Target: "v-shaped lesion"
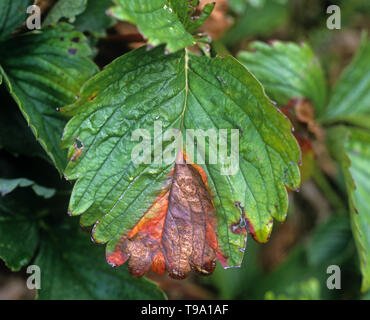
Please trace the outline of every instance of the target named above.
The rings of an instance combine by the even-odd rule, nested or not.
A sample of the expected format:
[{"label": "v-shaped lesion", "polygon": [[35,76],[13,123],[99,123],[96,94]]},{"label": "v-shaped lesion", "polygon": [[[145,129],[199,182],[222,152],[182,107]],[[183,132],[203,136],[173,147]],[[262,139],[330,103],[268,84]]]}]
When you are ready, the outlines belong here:
[{"label": "v-shaped lesion", "polygon": [[215,209],[205,173],[202,168],[187,162],[181,154],[183,162],[178,160],[170,174],[168,186],[157,199],[130,232],[122,238],[112,253],[107,253],[107,260],[114,266],[120,265],[128,260],[128,266],[131,274],[135,276],[142,276],[151,269],[155,272],[160,274],[167,271],[172,278],[183,279],[193,270],[203,275],[209,275],[214,271],[216,263],[216,257],[220,256],[215,231],[216,224]]}]

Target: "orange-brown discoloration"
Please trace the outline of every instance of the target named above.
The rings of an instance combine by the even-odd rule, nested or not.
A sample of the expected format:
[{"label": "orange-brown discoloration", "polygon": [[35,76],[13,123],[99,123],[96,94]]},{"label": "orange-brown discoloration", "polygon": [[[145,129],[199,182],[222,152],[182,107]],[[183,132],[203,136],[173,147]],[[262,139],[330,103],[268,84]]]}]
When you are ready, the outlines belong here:
[{"label": "orange-brown discoloration", "polygon": [[88,101],[93,101],[96,97],[97,96],[97,92],[94,92],[88,99]]},{"label": "orange-brown discoloration", "polygon": [[165,271],[166,270],[165,261],[163,254],[160,250],[155,256],[153,260],[151,268],[153,272],[155,272],[159,274],[163,274]]},{"label": "orange-brown discoloration", "polygon": [[76,161],[81,155],[84,149],[84,146],[78,147],[76,142],[73,144],[75,151],[70,160],[72,162]]},{"label": "orange-brown discoloration", "polygon": [[128,266],[131,274],[135,276],[142,276],[151,268],[154,272],[162,273],[166,270],[173,279],[184,279],[193,270],[204,275],[210,274],[215,270],[216,257],[224,258],[219,252],[215,230],[215,210],[208,186],[206,184],[207,179],[203,170],[200,171],[199,167],[185,162],[176,163],[174,170],[170,174],[172,179],[169,188],[162,193],[131,231],[121,240],[112,254],[108,254],[107,260],[114,265],[120,265],[129,259]]}]

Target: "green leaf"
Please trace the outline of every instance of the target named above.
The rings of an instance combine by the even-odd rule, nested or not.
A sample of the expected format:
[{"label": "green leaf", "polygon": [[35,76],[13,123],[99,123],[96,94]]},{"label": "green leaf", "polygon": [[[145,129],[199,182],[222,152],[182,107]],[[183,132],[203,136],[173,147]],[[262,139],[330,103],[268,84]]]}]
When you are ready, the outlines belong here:
[{"label": "green leaf", "polygon": [[6,39],[11,33],[13,31],[22,25],[26,19],[27,15],[26,11],[28,6],[32,5],[33,1],[31,0],[2,0],[0,3],[0,41]]},{"label": "green leaf", "polygon": [[265,297],[266,300],[320,300],[320,284],[317,278],[311,278],[304,281],[297,282],[290,284],[286,288],[283,293],[276,294],[272,291],[266,292]]},{"label": "green leaf", "polygon": [[94,33],[100,36],[104,36],[106,29],[113,25],[114,20],[106,14],[107,10],[112,6],[113,2],[112,0],[89,0],[87,4],[86,10],[81,14],[77,16],[74,25],[76,29],[82,32],[89,32]]},{"label": "green leaf", "polygon": [[313,277],[317,277],[312,268],[308,268],[304,249],[299,244],[292,249],[284,260],[269,273],[263,273],[257,276],[258,285],[251,285],[248,293],[243,292],[244,298],[249,296],[249,295],[255,299],[262,299],[266,298],[266,292],[273,290],[279,293],[285,293],[289,284],[293,284],[308,280]]},{"label": "green leaf", "polygon": [[279,41],[275,41],[270,45],[260,42],[255,42],[251,44],[249,48],[251,52],[244,51],[238,54],[238,58],[263,84],[269,96],[280,105],[285,105],[291,98],[309,98],[313,103],[317,113],[322,111],[326,103],[327,89],[325,78],[318,60],[315,56],[308,44],[304,43],[300,45],[293,43],[284,43]]},{"label": "green leaf", "polygon": [[[208,160],[209,154],[218,150],[211,150],[206,155],[205,165],[201,165],[208,177],[208,182],[214,201],[218,223],[217,233],[220,248],[227,257],[227,264],[231,266],[240,265],[245,245],[245,235],[232,232],[231,224],[240,223],[242,208],[249,222],[249,228],[256,241],[266,242],[272,229],[272,217],[283,222],[287,211],[287,193],[285,185],[292,189],[298,188],[300,178],[297,164],[300,156],[299,148],[291,133],[291,125],[286,119],[271,103],[264,93],[262,86],[238,61],[231,57],[213,59],[192,55],[185,50],[169,55],[163,54],[163,46],[148,51],[144,48],[133,51],[117,59],[83,86],[78,102],[61,110],[66,114],[75,116],[67,124],[63,138],[63,147],[69,147],[69,162],[65,174],[68,179],[79,179],[74,187],[69,206],[72,215],[82,215],[81,223],[87,225],[95,224],[94,239],[99,242],[108,242],[108,252],[114,248],[120,238],[128,233],[157,199],[159,192],[168,185],[168,175],[174,166],[174,162],[155,164],[135,164],[131,158],[132,149],[138,144],[129,137],[136,128],[146,129],[153,135],[154,121],[161,121],[164,132],[169,128],[180,130],[186,136],[185,129],[227,129],[230,135],[230,128],[239,130],[240,147],[239,170],[235,175],[222,175],[220,162],[211,165]],[[85,148],[76,150],[76,137]],[[76,159],[76,151],[81,153]],[[155,141],[161,137],[156,134]]]},{"label": "green leaf", "polygon": [[2,196],[3,196],[11,192],[15,189],[19,187],[31,187],[36,194],[37,195],[43,197],[47,199],[53,197],[56,191],[55,189],[49,188],[44,187],[37,184],[33,181],[26,178],[10,179],[6,179],[0,178],[0,192]]},{"label": "green leaf", "polygon": [[[29,128],[16,103],[3,86],[0,89],[1,110],[0,125],[0,149],[4,149],[13,154],[14,155],[24,155],[34,157],[40,157],[47,161],[51,161],[46,153],[37,141]],[[13,137],[10,140],[9,137]]]},{"label": "green leaf", "polygon": [[223,39],[226,44],[231,45],[235,45],[242,39],[245,37],[249,37],[264,36],[270,34],[278,29],[283,28],[288,20],[289,14],[290,1],[284,0],[275,0],[255,1],[251,1],[241,6],[240,4],[236,6],[234,3],[241,1],[237,0],[238,1],[232,1],[233,8],[236,9],[240,16],[233,25],[226,33]]},{"label": "green leaf", "polygon": [[59,21],[60,19],[65,18],[72,24],[75,20],[76,16],[77,16],[85,11],[87,4],[87,0],[60,0],[56,2],[56,3],[49,12],[44,21],[42,25],[47,25],[55,23]]},{"label": "green leaf", "polygon": [[362,298],[361,300],[370,300],[370,291],[368,291]]},{"label": "green leaf", "polygon": [[247,5],[248,0],[229,0],[228,2],[231,10],[236,13],[238,14],[242,14],[244,11]]},{"label": "green leaf", "polygon": [[104,258],[103,248],[96,247],[90,240],[88,235],[79,230],[78,225],[71,226],[63,223],[60,227],[49,229],[42,233],[40,250],[34,264],[39,266],[41,270],[41,288],[38,292],[38,299],[46,300],[52,300],[61,299],[66,300],[75,299],[92,299],[96,300],[105,299],[163,299],[164,295],[155,284],[143,278],[139,279],[131,277],[127,271],[115,269],[108,265]]},{"label": "green leaf", "polygon": [[248,241],[246,248],[247,254],[243,257],[244,260],[240,268],[232,268],[225,270],[220,266],[217,266],[214,273],[208,277],[200,278],[202,284],[204,283],[205,286],[215,288],[211,291],[216,292],[219,299],[226,300],[241,299],[241,295],[247,293],[247,296],[251,299],[255,299],[250,294],[262,273],[265,275],[259,265],[259,250],[261,246],[257,242]]},{"label": "green leaf", "polygon": [[18,189],[12,193],[0,198],[0,257],[11,270],[16,271],[31,263],[37,265],[41,268],[41,288],[38,293],[38,299],[163,299],[164,295],[156,285],[145,279],[138,279],[131,277],[127,271],[114,269],[105,262],[103,248],[93,245],[88,234],[82,232],[77,224],[69,218],[58,219],[47,214],[49,210],[56,210],[43,207],[42,203],[25,189]]},{"label": "green leaf", "polygon": [[[4,197],[0,197],[0,257],[11,270],[17,271],[29,263],[33,256],[37,247],[38,241],[37,221],[32,219],[33,212],[30,206],[26,207],[22,206],[20,200],[10,195]],[[22,199],[25,201],[26,197]]]},{"label": "green leaf", "polygon": [[327,222],[318,226],[313,235],[307,251],[307,255],[308,261],[311,265],[316,266],[333,261],[333,264],[340,264],[349,248],[352,237],[351,230],[348,218],[343,216],[335,216],[330,218]]},{"label": "green leaf", "polygon": [[192,45],[196,43],[191,33],[201,26],[208,17],[213,9],[214,4],[207,4],[200,16],[190,16],[195,12],[195,8],[197,4],[197,0],[186,1],[176,0],[158,0],[144,1],[114,0],[117,6],[111,9],[111,13],[115,18],[137,24],[139,30],[148,40],[149,44],[154,46],[167,43],[167,50],[173,52]]},{"label": "green leaf", "polygon": [[127,270],[118,270],[111,267],[104,261],[104,248],[93,245],[88,234],[81,231],[77,222],[67,217],[60,219],[59,213],[53,217],[47,213],[50,209],[54,214],[57,208],[46,208],[41,201],[26,189],[19,189],[12,193],[0,198],[0,257],[11,270],[17,271],[30,263],[37,265],[41,268],[41,288],[38,293],[38,299],[163,299],[164,295],[156,285],[145,279],[137,279],[130,276]]},{"label": "green leaf", "polygon": [[96,65],[86,57],[90,54],[90,50],[85,42],[85,38],[80,32],[74,31],[70,25],[63,23],[59,25],[46,28],[40,31],[31,32],[6,41],[0,48],[0,69],[9,91],[15,100],[35,135],[61,173],[65,167],[66,161],[66,154],[60,147],[60,138],[67,118],[57,112],[57,108],[67,105],[76,100],[76,96],[82,84],[97,71]]},{"label": "green leaf", "polygon": [[343,121],[359,125],[370,128],[370,75],[369,71],[370,57],[370,42],[366,35],[365,35],[361,44],[355,56],[350,64],[343,72],[335,88],[326,111],[320,119],[326,122],[332,122]]},{"label": "green leaf", "polygon": [[360,259],[361,270],[363,278],[362,285],[362,291],[365,292],[370,289],[370,196],[370,132],[360,129],[340,127],[336,127],[328,131],[328,145],[331,149],[332,153],[340,162],[345,178],[349,200],[349,204],[351,211],[351,225]]},{"label": "green leaf", "polygon": [[186,2],[177,0],[168,0],[168,5],[171,6],[185,28],[190,33],[195,31],[203,25],[205,21],[211,14],[215,6],[215,2],[206,4],[203,9],[198,16],[194,15],[199,4],[199,0],[190,0]]}]

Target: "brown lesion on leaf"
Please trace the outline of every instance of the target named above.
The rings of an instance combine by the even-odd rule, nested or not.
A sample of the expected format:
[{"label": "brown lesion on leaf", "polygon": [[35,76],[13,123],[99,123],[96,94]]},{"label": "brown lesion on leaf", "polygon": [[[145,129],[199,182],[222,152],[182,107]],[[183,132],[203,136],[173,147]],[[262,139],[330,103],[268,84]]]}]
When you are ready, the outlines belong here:
[{"label": "brown lesion on leaf", "polygon": [[230,227],[231,232],[235,234],[246,234],[247,231],[244,218],[242,220],[242,217],[239,221],[231,224]]},{"label": "brown lesion on leaf", "polygon": [[230,225],[230,229],[232,233],[237,234],[241,234],[246,235],[248,230],[247,227],[246,215],[243,207],[242,206],[240,201],[235,201],[234,204],[236,208],[240,211],[240,217],[239,221],[235,222]]},{"label": "brown lesion on leaf", "polygon": [[81,140],[77,137],[74,142],[73,146],[75,150],[75,151],[70,160],[72,162],[76,161],[81,155],[84,149],[84,145]]},{"label": "brown lesion on leaf", "polygon": [[177,163],[171,173],[171,182],[166,190],[161,194],[131,231],[121,239],[114,252],[107,254],[107,261],[113,265],[120,265],[127,261],[130,273],[135,276],[142,276],[151,269],[158,274],[167,271],[172,278],[183,279],[187,277],[192,270],[203,275],[213,274],[216,264],[216,257],[220,256],[215,231],[215,209],[206,179],[206,175],[199,167],[189,163],[185,160],[181,163]]},{"label": "brown lesion on leaf", "polygon": [[96,90],[88,99],[88,101],[92,101],[96,98],[97,94]]}]

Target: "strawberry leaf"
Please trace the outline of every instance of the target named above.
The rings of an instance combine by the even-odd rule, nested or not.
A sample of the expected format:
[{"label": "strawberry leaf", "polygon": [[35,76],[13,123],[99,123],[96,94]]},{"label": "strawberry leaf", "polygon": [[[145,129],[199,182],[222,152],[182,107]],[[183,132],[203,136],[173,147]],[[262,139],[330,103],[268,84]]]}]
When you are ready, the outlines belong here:
[{"label": "strawberry leaf", "polygon": [[[26,189],[18,189],[10,194],[0,198],[0,257],[11,270],[16,271],[31,263],[40,267],[41,271],[41,288],[38,292],[38,299],[163,299],[164,295],[155,284],[145,279],[135,279],[124,269],[118,270],[111,268],[104,260],[104,248],[95,246],[91,241],[89,235],[80,230],[78,223],[67,217],[60,219],[60,212],[55,213],[59,208],[48,208],[40,198],[34,197],[33,193]],[[54,218],[47,214],[48,210],[52,210]],[[57,205],[54,200],[53,205]]]},{"label": "strawberry leaf", "polygon": [[312,102],[317,113],[321,112],[325,106],[327,93],[327,87],[323,72],[317,59],[308,44],[304,43],[300,45],[293,43],[284,43],[279,41],[275,41],[270,45],[260,42],[255,42],[250,45],[250,52],[244,51],[238,54],[238,58],[261,81],[265,88],[268,95],[281,106],[286,105],[289,100],[293,98],[309,98]]},{"label": "strawberry leaf", "polygon": [[[17,156],[20,155],[25,155],[33,157],[39,157],[49,162],[52,161],[35,138],[21,112],[13,99],[9,94],[4,87],[0,87],[0,98],[2,102],[2,113],[0,119],[0,149],[4,149]],[[8,138],[12,136],[12,140]]]},{"label": "strawberry leaf", "polygon": [[45,25],[53,24],[64,18],[68,19],[68,22],[73,23],[78,15],[84,12],[86,8],[87,4],[87,0],[59,0],[51,9],[45,19],[43,23]]},{"label": "strawberry leaf", "polygon": [[0,48],[0,69],[7,87],[39,141],[53,161],[60,172],[64,170],[66,163],[66,154],[60,147],[60,138],[67,119],[56,110],[75,101],[80,85],[97,71],[96,65],[86,57],[90,54],[90,50],[85,41],[85,37],[79,32],[73,30],[72,26],[65,23],[15,37],[3,43]]},{"label": "strawberry leaf", "polygon": [[26,178],[10,179],[6,179],[0,178],[0,194],[3,196],[11,192],[15,189],[19,187],[31,187],[34,192],[39,196],[43,197],[47,199],[53,197],[56,191],[57,190],[50,188],[44,187],[37,184],[33,181]]},{"label": "strawberry leaf", "polygon": [[350,64],[343,72],[335,88],[326,111],[321,118],[324,121],[328,123],[333,122],[343,121],[370,128],[370,75],[369,71],[370,55],[370,40],[365,36],[355,56]]},{"label": "strawberry leaf", "polygon": [[[209,161],[209,154],[217,154],[217,150],[206,148],[205,162],[197,166],[186,159],[190,149],[186,148],[184,165],[191,174],[185,174],[187,183],[181,183],[183,195],[197,190],[194,205],[205,204],[200,211],[200,222],[208,232],[203,233],[198,242],[211,247],[224,266],[239,266],[242,260],[246,238],[245,229],[246,219],[250,232],[257,241],[266,243],[271,232],[273,217],[284,222],[287,210],[287,193],[285,185],[292,189],[298,188],[300,178],[297,163],[301,155],[296,141],[292,136],[290,123],[271,103],[264,93],[262,86],[238,61],[231,57],[213,59],[192,55],[186,49],[170,55],[165,55],[162,46],[149,51],[145,48],[140,48],[117,59],[85,84],[76,103],[63,108],[62,112],[73,117],[66,126],[62,145],[69,148],[69,163],[64,175],[69,179],[77,179],[70,201],[69,210],[72,215],[82,215],[81,223],[85,225],[95,224],[93,236],[96,242],[108,243],[107,250],[108,259],[115,264],[123,264],[127,247],[124,243],[126,237],[143,237],[143,230],[150,236],[154,250],[159,250],[158,245],[153,239],[165,240],[156,234],[161,230],[165,233],[184,222],[184,218],[168,220],[174,215],[173,206],[183,213],[184,203],[190,201],[187,195],[175,201],[173,197],[165,195],[177,184],[179,171],[174,158],[169,162],[161,161],[137,164],[132,153],[138,142],[132,140],[131,134],[137,129],[146,129],[153,137],[155,121],[159,121],[164,131],[171,128],[185,137],[188,129],[216,130],[225,129],[236,129],[240,139],[239,169],[232,175],[223,175],[221,161],[214,164]],[[198,241],[193,241],[193,247],[184,253],[176,252],[187,261]],[[175,250],[180,250],[184,240],[179,232],[175,237],[180,245]],[[154,133],[154,144],[161,139],[163,135]],[[207,194],[211,196],[214,209],[210,208]],[[185,213],[192,218],[193,207]],[[154,262],[164,262],[159,256]],[[216,246],[213,237],[214,232],[217,238]],[[145,252],[152,257],[154,252]]]},{"label": "strawberry leaf", "polygon": [[[20,204],[19,198],[16,198],[12,195],[8,195],[4,197],[0,196],[0,257],[11,270],[17,271],[29,263],[36,251],[39,239],[36,220],[31,218],[33,213],[34,206],[31,207],[31,201],[26,200],[29,206],[25,207]],[[21,201],[26,201],[24,195]]]},{"label": "strawberry leaf", "polygon": [[149,44],[154,46],[167,43],[167,50],[173,52],[192,45],[196,43],[191,33],[201,26],[211,13],[214,7],[214,3],[210,3],[205,6],[200,16],[193,16],[198,2],[197,0],[184,1],[180,0],[159,0],[143,1],[115,0],[117,6],[111,9],[111,13],[115,18],[137,24],[140,31],[148,40]]},{"label": "strawberry leaf", "polygon": [[316,267],[320,265],[337,264],[341,263],[348,255],[348,253],[352,248],[353,239],[350,226],[349,219],[348,217],[340,215],[333,215],[328,221],[318,226],[314,232],[307,250],[307,256],[308,262],[311,266]]},{"label": "strawberry leaf", "polygon": [[34,264],[38,265],[42,271],[41,274],[41,288],[38,292],[37,298],[42,300],[71,299],[91,299],[95,300],[102,299],[163,299],[164,295],[155,284],[145,279],[133,279],[125,269],[119,270],[111,268],[104,260],[103,248],[96,247],[91,241],[88,234],[82,232],[76,224],[64,223],[57,227],[47,228],[41,234],[41,239],[40,250]]},{"label": "strawberry leaf", "polygon": [[292,5],[291,1],[283,0],[271,0],[267,1],[263,0],[252,1],[236,0],[230,0],[228,1],[232,11],[238,14],[238,16],[233,26],[229,29],[224,37],[224,41],[228,46],[235,45],[243,39],[248,38],[254,38],[263,36],[265,38],[271,36],[278,29],[280,30],[285,28],[289,19],[289,16]]},{"label": "strawberry leaf", "polygon": [[77,16],[75,21],[73,24],[77,30],[83,32],[87,32],[95,34],[99,36],[105,36],[105,30],[114,24],[114,19],[113,19],[107,15],[107,10],[112,6],[113,2],[112,0],[89,0],[87,4],[86,10],[81,14]]},{"label": "strawberry leaf", "polygon": [[340,127],[336,127],[328,131],[328,145],[330,146],[333,156],[339,160],[345,179],[349,200],[349,204],[351,212],[351,225],[360,259],[361,272],[363,277],[362,286],[362,291],[365,292],[370,289],[370,200],[370,170],[369,166],[370,156],[370,134],[367,130],[352,128]]},{"label": "strawberry leaf", "polygon": [[12,32],[23,24],[25,20],[27,15],[27,10],[26,12],[28,6],[32,5],[33,1],[31,0],[2,0],[0,3],[0,41],[6,39]]}]

